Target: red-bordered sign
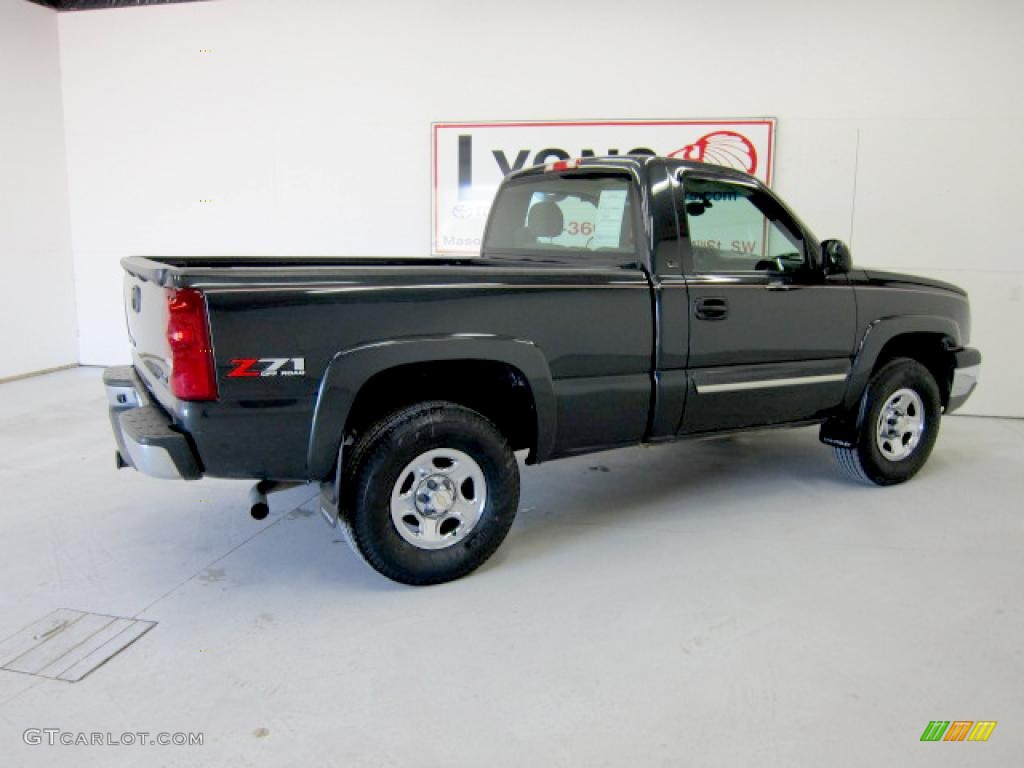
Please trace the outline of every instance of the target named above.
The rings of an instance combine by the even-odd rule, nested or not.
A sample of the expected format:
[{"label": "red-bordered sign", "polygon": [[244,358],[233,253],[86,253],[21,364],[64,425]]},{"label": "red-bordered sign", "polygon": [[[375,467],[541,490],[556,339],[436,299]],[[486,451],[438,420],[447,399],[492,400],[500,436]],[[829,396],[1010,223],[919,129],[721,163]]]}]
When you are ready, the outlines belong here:
[{"label": "red-bordered sign", "polygon": [[432,252],[440,255],[473,255],[478,253],[485,221],[498,185],[507,173],[537,164],[580,157],[636,153],[657,154],[720,164],[748,172],[770,185],[772,178],[776,122],[774,118],[739,119],[470,122],[441,122],[432,124]]}]

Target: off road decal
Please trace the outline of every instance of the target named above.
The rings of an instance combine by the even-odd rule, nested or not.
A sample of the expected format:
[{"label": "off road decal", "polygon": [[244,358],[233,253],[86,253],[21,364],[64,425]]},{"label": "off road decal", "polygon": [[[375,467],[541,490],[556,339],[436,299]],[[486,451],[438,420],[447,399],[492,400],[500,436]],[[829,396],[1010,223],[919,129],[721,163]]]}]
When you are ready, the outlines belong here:
[{"label": "off road decal", "polygon": [[242,359],[232,359],[231,363],[235,366],[226,376],[233,378],[288,376],[305,376],[304,358],[244,358]]}]

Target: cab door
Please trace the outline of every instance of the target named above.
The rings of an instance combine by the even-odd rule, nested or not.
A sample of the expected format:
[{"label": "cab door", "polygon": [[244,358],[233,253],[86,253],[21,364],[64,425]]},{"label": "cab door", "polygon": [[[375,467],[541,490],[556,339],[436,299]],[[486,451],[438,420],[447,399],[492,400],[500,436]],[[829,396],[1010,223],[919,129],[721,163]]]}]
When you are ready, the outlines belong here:
[{"label": "cab door", "polygon": [[856,315],[853,290],[845,275],[825,276],[814,240],[776,198],[761,185],[732,177],[681,170],[675,178],[685,277],[689,288],[689,389],[680,429],[681,434],[795,422],[821,417],[842,401],[854,346]]}]

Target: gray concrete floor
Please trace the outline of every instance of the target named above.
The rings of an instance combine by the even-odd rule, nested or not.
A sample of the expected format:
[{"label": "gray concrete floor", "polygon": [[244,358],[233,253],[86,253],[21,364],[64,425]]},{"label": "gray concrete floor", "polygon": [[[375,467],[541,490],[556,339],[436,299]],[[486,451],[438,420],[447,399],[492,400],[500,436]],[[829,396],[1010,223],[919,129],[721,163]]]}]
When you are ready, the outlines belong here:
[{"label": "gray concrete floor", "polygon": [[[1024,573],[1024,422],[948,417],[931,461],[914,482],[892,489],[863,488],[844,479],[810,429],[603,453],[525,469],[521,511],[506,543],[486,567],[461,582],[425,590],[397,586],[369,571],[316,513],[310,488],[274,496],[271,516],[260,524],[248,518],[244,483],[213,480],[179,484],[115,470],[99,370],[78,369],[0,385],[0,639],[60,607],[155,620],[159,626],[84,680],[74,684],[0,671],[0,761],[5,765],[158,765],[607,766],[1015,765],[1024,753],[1024,672],[1021,586]],[[27,746],[21,739],[26,728],[57,728],[69,732],[203,732],[204,746]],[[931,719],[999,721],[988,743],[921,743],[918,738]]]}]

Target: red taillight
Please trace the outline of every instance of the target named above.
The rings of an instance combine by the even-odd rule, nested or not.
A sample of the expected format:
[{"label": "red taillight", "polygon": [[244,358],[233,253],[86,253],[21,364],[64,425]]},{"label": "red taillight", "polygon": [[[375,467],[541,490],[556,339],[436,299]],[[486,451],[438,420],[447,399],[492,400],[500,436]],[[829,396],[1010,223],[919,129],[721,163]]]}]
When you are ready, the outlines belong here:
[{"label": "red taillight", "polygon": [[177,399],[193,401],[217,399],[217,388],[214,362],[205,302],[199,290],[185,288],[167,290],[168,310],[167,338],[171,355],[170,389]]}]

